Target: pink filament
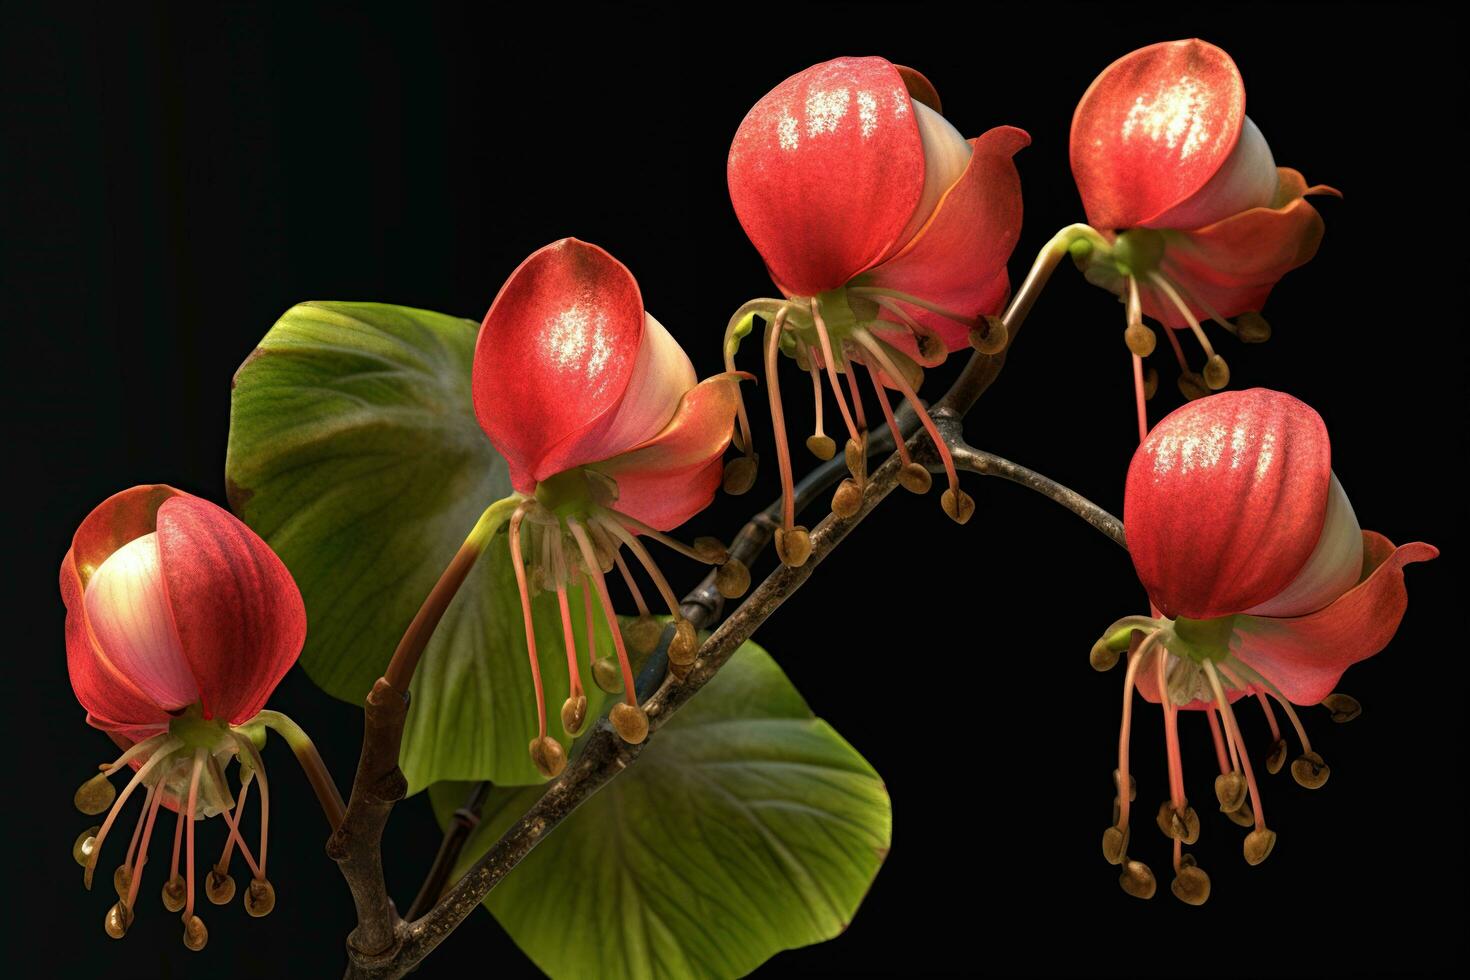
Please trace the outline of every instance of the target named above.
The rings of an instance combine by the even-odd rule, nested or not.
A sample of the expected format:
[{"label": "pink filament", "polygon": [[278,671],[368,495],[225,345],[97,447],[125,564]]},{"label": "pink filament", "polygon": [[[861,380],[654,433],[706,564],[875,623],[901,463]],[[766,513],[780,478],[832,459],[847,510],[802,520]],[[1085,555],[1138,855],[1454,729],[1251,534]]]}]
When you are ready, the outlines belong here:
[{"label": "pink filament", "polygon": [[886,394],[885,388],[871,365],[866,365],[887,425],[894,439],[896,447],[903,465],[908,466],[911,461],[906,443],[898,426]]},{"label": "pink filament", "polygon": [[159,787],[155,787],[147,808],[147,817],[136,862],[131,869],[131,880],[125,905],[128,910],[133,910],[142,875],[141,872],[147,861],[147,853],[154,825],[163,794]]},{"label": "pink filament", "polygon": [[589,577],[595,585],[611,632],[623,677],[626,703],[637,707],[635,687],[629,659],[607,587],[590,540],[586,531],[576,519],[569,517],[567,524],[582,553]]},{"label": "pink filament", "polygon": [[1130,732],[1133,694],[1137,673],[1146,655],[1151,652],[1158,636],[1155,632],[1149,634],[1130,658],[1125,675],[1123,690],[1123,709],[1119,740],[1118,792],[1120,812],[1118,826],[1120,830],[1127,829],[1130,809],[1129,736]]},{"label": "pink filament", "polygon": [[847,404],[838,376],[829,335],[823,318],[820,311],[820,302],[812,296],[810,307],[815,327],[823,355],[829,383],[850,437],[854,441],[860,441],[860,433]]},{"label": "pink filament", "polygon": [[523,616],[529,663],[532,674],[537,707],[540,739],[547,736],[547,723],[543,688],[536,648],[533,617],[520,539],[521,526],[524,518],[524,510],[518,507],[511,517],[509,531],[509,544],[513,568],[517,583]]},{"label": "pink filament", "polygon": [[778,465],[783,497],[783,527],[789,531],[794,525],[794,487],[790,454],[782,407],[777,369],[779,350],[779,338],[784,326],[787,308],[783,306],[768,324],[766,330],[764,358],[769,403],[776,443]]},{"label": "pink filament", "polygon": [[557,594],[563,628],[570,681],[570,698],[577,698],[583,693],[580,679],[576,644],[568,600],[564,586],[558,585]]},{"label": "pink filament", "polygon": [[192,917],[195,898],[194,829],[199,784],[203,767],[204,748],[196,748],[194,756],[186,808],[182,815],[186,817],[188,821],[186,828],[186,873],[187,893],[186,904],[183,914],[183,920],[187,925]]}]

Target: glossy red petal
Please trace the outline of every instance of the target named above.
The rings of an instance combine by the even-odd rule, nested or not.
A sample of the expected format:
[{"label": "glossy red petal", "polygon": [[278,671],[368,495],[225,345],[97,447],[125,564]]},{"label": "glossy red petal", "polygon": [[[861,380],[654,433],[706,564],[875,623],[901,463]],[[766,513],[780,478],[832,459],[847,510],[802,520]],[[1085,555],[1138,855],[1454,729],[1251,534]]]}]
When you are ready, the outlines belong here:
[{"label": "glossy red petal", "polygon": [[[1306,263],[1315,255],[1325,230],[1321,216],[1302,196],[1306,192],[1336,194],[1332,188],[1308,188],[1300,173],[1289,168],[1279,168],[1279,190],[1272,207],[1253,208],[1205,227],[1185,232],[1169,232],[1161,270],[1182,288],[1182,294],[1196,317],[1203,320],[1212,313],[1224,317],[1262,310],[1272,288],[1288,272]],[[1165,296],[1148,287],[1141,295],[1144,312],[1169,327],[1185,327],[1188,321]]]},{"label": "glossy red petal", "polygon": [[595,469],[615,479],[620,493],[615,508],[660,530],[671,530],[711,503],[722,473],[721,457],[730,442],[742,373],[725,373],[706,380],[685,394],[675,414],[663,431],[638,447],[595,465]]},{"label": "glossy red petal", "polygon": [[1234,150],[1245,116],[1245,90],[1239,71],[1227,52],[1198,38],[1149,45],[1120,58],[1103,71],[1084,94],[1074,114],[1070,143],[1072,168],[1090,224],[1104,231],[1140,226],[1193,195],[1208,183]]},{"label": "glossy red petal", "polygon": [[736,215],[779,286],[793,295],[813,295],[845,285],[853,277],[886,259],[903,244],[900,237],[921,198],[925,173],[924,152],[904,77],[885,59],[844,57],[811,67],[785,80],[757,103],[743,120],[732,143],[727,164],[728,185]]},{"label": "glossy red petal", "polygon": [[473,398],[477,420],[509,464],[515,489],[529,493],[537,480],[560,470],[559,460],[579,455],[616,413],[637,364],[645,323],[641,293],[630,271],[600,247],[567,238],[544,247],[525,260],[504,284],[483,321],[477,340],[472,377]]},{"label": "glossy red petal", "polygon": [[75,695],[89,714],[106,722],[98,727],[124,728],[166,723],[170,717],[115,666],[98,647],[87,619],[83,597],[85,582],[115,550],[133,540],[154,531],[156,510],[167,500],[181,493],[164,485],[146,485],[117,493],[95,508],[80,524],[60,569],[60,590],[66,610],[65,633],[68,672]]},{"label": "glossy red petal", "polygon": [[166,501],[157,511],[158,550],[181,646],[199,684],[205,717],[222,717],[233,725],[247,720],[264,707],[266,699],[299,655],[306,634],[306,615],[300,593],[285,566],[264,541],[229,512],[205,500],[185,495]]},{"label": "glossy red petal", "polygon": [[1127,476],[1124,516],[1129,548],[1136,570],[1153,603],[1167,616],[1201,619],[1237,613],[1273,597],[1292,582],[1314,550],[1325,520],[1331,476],[1330,444],[1324,423],[1313,409],[1291,396],[1264,389],[1222,392],[1187,404],[1160,421],[1137,450]]},{"label": "glossy red petal", "polygon": [[1237,617],[1232,653],[1280,689],[1288,699],[1298,704],[1316,704],[1332,692],[1346,668],[1381,651],[1392,639],[1406,611],[1407,597],[1403,568],[1406,564],[1433,559],[1439,550],[1420,541],[1396,547],[1386,537],[1370,531],[1364,531],[1364,574],[1360,583],[1325,608],[1305,616],[1293,618]]},{"label": "glossy red petal", "polygon": [[[1029,134],[1012,126],[995,127],[970,142],[973,151],[967,168],[940,201],[930,219],[899,254],[861,276],[859,282],[902,291],[966,317],[997,313],[1010,291],[1005,267],[1019,237],[1022,219],[1022,198],[1019,174],[1012,159],[1016,152],[1030,143]],[[906,304],[905,311],[940,334],[949,350],[968,346],[968,326]]]}]

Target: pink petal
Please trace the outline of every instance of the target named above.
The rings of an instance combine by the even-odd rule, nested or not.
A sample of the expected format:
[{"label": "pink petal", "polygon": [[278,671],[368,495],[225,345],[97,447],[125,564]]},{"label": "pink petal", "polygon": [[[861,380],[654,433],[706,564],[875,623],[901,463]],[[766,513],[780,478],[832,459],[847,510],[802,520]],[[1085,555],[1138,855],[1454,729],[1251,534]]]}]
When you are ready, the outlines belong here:
[{"label": "pink petal", "polygon": [[1288,395],[1264,389],[1224,392],[1187,404],[1160,421],[1137,450],[1128,471],[1124,515],[1129,548],[1136,569],[1153,603],[1167,616],[1203,619],[1241,612],[1280,593],[1294,579],[1316,547],[1324,522],[1331,476],[1330,443],[1322,419],[1310,407]]},{"label": "pink petal", "polygon": [[856,275],[884,260],[903,244],[901,236],[919,202],[925,175],[924,153],[907,87],[901,73],[885,59],[844,57],[816,65],[785,80],[752,107],[736,133],[727,162],[727,178],[736,215],[779,286],[792,295],[813,295],[843,286]]},{"label": "pink petal", "polygon": [[1245,118],[1245,90],[1238,69],[1226,52],[1197,38],[1149,45],[1120,58],[1101,73],[1083,96],[1073,117],[1070,145],[1072,168],[1090,224],[1103,231],[1143,226],[1204,188],[1233,152]]},{"label": "pink petal", "polygon": [[199,690],[184,654],[173,622],[160,565],[156,532],[132,540],[111,554],[91,577],[83,596],[88,621],[100,649],[153,703],[174,712],[198,701]]},{"label": "pink petal", "polygon": [[[1302,196],[1306,193],[1338,194],[1334,189],[1322,187],[1308,188],[1300,173],[1289,168],[1278,168],[1280,183],[1273,207],[1256,207],[1195,231],[1166,233],[1167,246],[1160,269],[1180,287],[1187,304],[1198,319],[1205,319],[1211,311],[1225,318],[1262,309],[1272,288],[1287,272],[1308,262],[1315,254],[1325,230],[1320,215]],[[1144,312],[1169,327],[1186,327],[1187,321],[1165,297],[1148,288],[1141,294]]]},{"label": "pink petal", "polygon": [[86,711],[113,728],[166,724],[170,715],[146,695],[99,649],[88,621],[84,596],[85,584],[108,557],[126,543],[154,531],[156,511],[163,502],[180,493],[169,486],[153,485],[135,487],[110,497],[91,512],[79,526],[60,569],[60,588],[66,613],[65,628],[68,673],[77,699]]},{"label": "pink petal", "polygon": [[544,247],[525,260],[504,284],[485,318],[477,340],[472,378],[473,400],[478,421],[510,466],[513,485],[522,492],[532,491],[538,479],[596,457],[597,440],[614,417],[638,365],[645,324],[641,294],[631,272],[599,247],[568,238]]},{"label": "pink petal", "polygon": [[710,504],[722,476],[722,456],[730,441],[737,402],[738,385],[745,375],[728,372],[708,379],[685,393],[673,418],[659,434],[641,445],[592,467],[616,480],[620,492],[615,508],[660,530],[671,530]]},{"label": "pink petal", "polygon": [[[1010,290],[1005,267],[1018,239],[1022,220],[1022,199],[1019,174],[1011,157],[1030,142],[1027,132],[1010,126],[995,127],[971,142],[972,152],[968,167],[940,201],[930,219],[900,253],[862,276],[860,282],[903,291],[966,317],[998,313]],[[968,346],[968,326],[906,304],[904,311],[939,334],[950,351]]]},{"label": "pink petal", "polygon": [[1302,617],[1281,619],[1249,616],[1238,617],[1232,653],[1278,687],[1289,700],[1298,704],[1316,704],[1332,692],[1346,668],[1381,651],[1392,639],[1407,609],[1407,594],[1402,567],[1409,563],[1434,559],[1439,549],[1419,541],[1396,548],[1388,539],[1372,531],[1364,531],[1364,575],[1359,584],[1325,608]]},{"label": "pink petal", "polygon": [[284,564],[258,536],[230,513],[202,499],[183,495],[164,502],[157,515],[159,553],[169,601],[182,649],[198,683],[206,717],[220,717],[237,725],[255,715],[298,656],[306,634],[306,614],[300,594]]}]

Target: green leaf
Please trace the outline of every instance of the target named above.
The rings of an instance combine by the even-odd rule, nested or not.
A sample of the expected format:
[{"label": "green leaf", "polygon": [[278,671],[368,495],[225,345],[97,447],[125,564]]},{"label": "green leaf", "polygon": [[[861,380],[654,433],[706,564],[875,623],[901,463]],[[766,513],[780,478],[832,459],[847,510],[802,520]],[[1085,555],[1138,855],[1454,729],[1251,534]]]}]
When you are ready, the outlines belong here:
[{"label": "green leaf", "polygon": [[[891,836],[891,807],[885,787],[872,767],[826,723],[816,718],[769,654],[748,642],[707,686],[659,732],[637,761],[567,818],[487,898],[485,904],[537,966],[554,978],[736,977],[746,974],[776,952],[830,939],[846,928],[887,854]],[[467,844],[457,874],[483,854],[543,791],[539,788],[496,788],[484,809],[482,822]],[[429,792],[442,825],[467,796],[465,784],[439,784]]]},{"label": "green leaf", "polygon": [[[470,382],[476,323],[422,310],[367,303],[303,303],[287,311],[235,375],[226,471],[232,507],[281,556],[304,594],[309,632],[300,662],[315,683],[336,697],[359,703],[385,668],[402,633],[486,506],[511,492],[507,468],[474,419]],[[504,785],[541,784],[526,747],[537,730],[536,707],[517,591],[502,533],[467,578],[436,631],[416,672],[401,761],[412,793],[442,779],[490,779]],[[554,593],[534,601],[539,660],[547,694],[550,732],[561,738],[559,710],[569,685],[559,612]],[[604,698],[587,673],[582,598],[575,590],[570,597],[591,717],[596,719]],[[610,639],[601,623],[598,648],[606,652]]]}]

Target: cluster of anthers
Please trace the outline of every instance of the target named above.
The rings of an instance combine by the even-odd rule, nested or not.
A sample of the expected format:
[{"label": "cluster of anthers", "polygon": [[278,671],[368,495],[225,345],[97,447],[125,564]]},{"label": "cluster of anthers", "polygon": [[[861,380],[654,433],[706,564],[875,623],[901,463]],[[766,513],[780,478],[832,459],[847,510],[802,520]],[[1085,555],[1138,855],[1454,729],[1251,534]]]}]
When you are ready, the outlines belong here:
[{"label": "cluster of anthers", "polygon": [[[176,813],[169,873],[162,887],[162,903],[167,911],[182,914],[185,946],[197,951],[207,943],[208,931],[196,910],[195,822],[221,814],[229,832],[222,852],[203,877],[203,894],[216,906],[230,903],[238,890],[229,870],[236,847],[249,869],[251,876],[242,900],[249,915],[262,918],[275,907],[275,890],[266,875],[269,789],[257,742],[263,743],[265,718],[258,716],[255,723],[236,727],[202,717],[195,710],[171,721],[166,729],[132,745],[77,790],[74,800],[77,809],[88,815],[108,814],[102,824],[83,831],[74,843],[73,856],[84,869],[84,886],[91,888],[104,843],[129,799],[141,785],[146,793],[124,859],[111,876],[118,900],[106,913],[105,928],[108,935],[120,939],[132,924],[159,809],[164,808]],[[251,851],[242,834],[241,819],[251,786],[258,782],[260,801],[258,853]],[[233,795],[225,772],[232,759],[238,761],[239,792]],[[135,766],[121,793],[116,792],[110,777]]]},{"label": "cluster of anthers", "polygon": [[[1204,711],[1211,732],[1219,771],[1213,782],[1219,810],[1236,825],[1250,829],[1243,841],[1244,859],[1253,866],[1262,863],[1274,848],[1278,836],[1267,825],[1256,774],[1230,697],[1251,691],[1264,712],[1273,742],[1264,762],[1269,774],[1281,772],[1289,751],[1270,701],[1276,700],[1297,734],[1303,752],[1290,765],[1294,780],[1302,786],[1314,790],[1326,784],[1331,770],[1314,749],[1299,715],[1277,687],[1235,656],[1203,652],[1228,650],[1230,623],[1221,619],[1200,624],[1186,619],[1131,617],[1121,622],[1094,647],[1090,659],[1095,669],[1110,670],[1126,651],[1127,659],[1112,822],[1102,836],[1104,858],[1121,868],[1120,884],[1124,891],[1139,898],[1152,897],[1157,883],[1146,863],[1129,856],[1131,804],[1136,800],[1137,785],[1128,765],[1133,696],[1141,677],[1148,677],[1163,709],[1170,793],[1156,812],[1156,826],[1172,841],[1174,877],[1171,892],[1188,904],[1200,905],[1209,897],[1210,879],[1183,847],[1199,841],[1201,820],[1186,793],[1177,724],[1181,707]],[[1362,713],[1358,701],[1345,693],[1333,692],[1321,702],[1336,722],[1348,722]]]},{"label": "cluster of anthers", "polygon": [[[682,615],[676,595],[639,537],[654,539],[682,555],[717,568],[716,584],[725,597],[739,597],[750,587],[750,572],[716,538],[697,538],[691,547],[615,507],[618,488],[612,479],[591,469],[575,468],[539,483],[533,496],[522,498],[509,519],[509,549],[521,600],[540,728],[530,745],[531,758],[548,779],[560,773],[566,762],[562,744],[547,734],[546,704],[536,647],[532,600],[539,591],[556,594],[571,685],[560,712],[563,731],[573,738],[581,732],[587,717],[587,698],[583,687],[568,590],[581,587],[590,665],[594,682],[604,691],[625,696],[609,713],[609,721],[623,740],[639,744],[648,734],[648,717],[637,702],[630,651],[641,656],[653,651],[666,625],[654,617],[622,552],[625,546],[652,581],[672,619],[673,634],[666,650],[670,673],[682,680],[695,660],[699,641],[693,624]],[[637,619],[620,629],[605,578],[616,567],[639,610]],[[598,596],[617,658],[597,655],[593,595]]]}]

